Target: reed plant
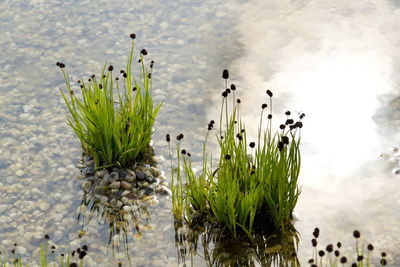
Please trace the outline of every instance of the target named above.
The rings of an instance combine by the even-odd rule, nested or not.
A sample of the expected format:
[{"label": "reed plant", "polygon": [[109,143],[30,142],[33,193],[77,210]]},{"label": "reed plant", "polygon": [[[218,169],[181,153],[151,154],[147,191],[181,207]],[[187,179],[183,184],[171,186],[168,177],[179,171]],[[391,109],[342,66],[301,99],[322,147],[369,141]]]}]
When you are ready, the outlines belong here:
[{"label": "reed plant", "polygon": [[153,132],[152,127],[161,104],[154,105],[151,93],[153,62],[152,60],[148,69],[145,64],[144,58],[147,54],[146,49],[141,50],[138,62],[140,66],[139,78],[135,78],[132,72],[135,34],[131,34],[132,43],[125,69],[120,71],[121,78],[115,74],[113,65],[104,66],[99,77],[92,75],[87,82],[79,80],[81,98],[73,91],[69,76],[64,70],[66,64],[57,62],[65,79],[67,93],[60,89],[63,99],[69,111],[68,124],[74,130],[80,141],[85,154],[93,157],[96,165],[110,166],[112,165],[125,166],[135,160],[139,160],[144,157],[149,146]]},{"label": "reed plant", "polygon": [[[267,89],[266,103],[261,105],[261,110],[256,142],[248,142],[249,135],[241,118],[240,113],[241,100],[235,97],[236,86],[232,84],[228,89],[229,72],[225,69],[222,75],[226,89],[222,92],[222,100],[220,114],[219,130],[214,132],[215,121],[210,121],[203,147],[202,169],[199,174],[194,173],[190,156],[185,149],[181,149],[181,141],[184,134],[177,135],[177,168],[173,167],[173,158],[170,147],[171,170],[177,170],[172,172],[172,190],[173,212],[177,220],[191,223],[194,216],[198,214],[208,214],[237,237],[238,229],[250,236],[255,229],[263,231],[279,229],[283,230],[291,224],[293,210],[296,205],[300,191],[298,184],[298,178],[300,171],[300,133],[303,125],[301,121],[305,115],[300,113],[299,119],[296,123],[290,116],[290,111],[286,112],[287,119],[276,132],[272,130],[272,92]],[[207,143],[209,136],[214,134],[221,150],[215,168],[211,157],[207,151]],[[170,143],[171,139],[169,135],[166,140]]]},{"label": "reed plant", "polygon": [[[49,237],[48,235],[45,235],[45,241],[41,243],[40,247],[39,256],[39,263],[41,267],[55,266],[66,267],[84,267],[84,259],[87,254],[88,249],[87,245],[83,245],[82,247],[78,248],[70,253],[62,253],[57,257],[55,252],[56,248],[54,245],[50,245],[48,241]],[[7,267],[11,266],[16,267],[29,266],[29,264],[23,264],[23,260],[21,258],[18,253],[18,247],[16,243],[11,251],[12,257],[11,262],[6,259],[0,260],[0,267]],[[0,254],[1,257],[1,251]]]},{"label": "reed plant", "polygon": [[355,256],[346,256],[340,251],[342,247],[342,243],[338,242],[335,244],[329,244],[324,248],[319,245],[318,238],[320,234],[319,228],[315,228],[313,232],[313,237],[311,241],[313,249],[312,257],[307,261],[311,267],[331,267],[346,266],[357,267],[386,266],[388,263],[387,256],[386,252],[381,252],[379,262],[373,262],[374,245],[368,244],[365,248],[364,241],[360,241],[361,237],[361,233],[357,230],[353,230],[353,236],[355,239]]}]

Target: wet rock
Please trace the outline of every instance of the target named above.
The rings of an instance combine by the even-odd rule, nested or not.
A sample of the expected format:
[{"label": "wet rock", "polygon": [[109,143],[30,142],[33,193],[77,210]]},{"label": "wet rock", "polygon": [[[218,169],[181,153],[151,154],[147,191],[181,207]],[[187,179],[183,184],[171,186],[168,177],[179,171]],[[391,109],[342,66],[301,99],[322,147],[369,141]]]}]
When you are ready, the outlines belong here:
[{"label": "wet rock", "polygon": [[116,181],[114,182],[113,182],[108,186],[112,189],[119,189],[121,187],[121,183]]},{"label": "wet rock", "polygon": [[126,170],[122,169],[118,169],[118,174],[120,178],[125,178],[128,174],[128,172]]},{"label": "wet rock", "polygon": [[92,184],[90,181],[87,181],[83,182],[83,183],[81,187],[83,191],[84,190],[85,192],[89,192],[90,188],[91,188]]},{"label": "wet rock", "polygon": [[121,195],[121,196],[125,196],[124,197],[132,192],[129,190],[124,190]]},{"label": "wet rock", "polygon": [[154,189],[150,187],[149,188],[145,188],[143,191],[144,195],[148,195],[147,196],[155,194],[154,193]]},{"label": "wet rock", "polygon": [[152,175],[153,177],[157,177],[161,175],[161,173],[158,169],[154,167],[150,167],[149,171]]},{"label": "wet rock", "polygon": [[130,193],[125,196],[125,197],[131,200],[139,198],[136,196],[138,195],[134,193]]},{"label": "wet rock", "polygon": [[135,181],[136,177],[135,172],[131,171],[130,170],[124,179],[126,181],[131,183]]},{"label": "wet rock", "polygon": [[130,190],[132,188],[132,184],[129,183],[125,181],[121,181],[120,183],[120,187],[126,190]]},{"label": "wet rock", "polygon": [[104,175],[101,181],[100,182],[100,186],[106,186],[110,184],[111,183],[111,179],[109,174],[108,173],[104,174]]},{"label": "wet rock", "polygon": [[137,171],[135,172],[136,178],[136,180],[140,181],[144,181],[146,178],[146,174],[142,171]]},{"label": "wet rock", "polygon": [[144,182],[142,185],[142,187],[146,187],[145,188],[149,187],[149,183],[148,182]]},{"label": "wet rock", "polygon": [[100,170],[95,173],[95,177],[99,178],[103,178],[105,174],[108,174],[108,171],[105,169],[101,170]]},{"label": "wet rock", "polygon": [[155,192],[158,194],[163,195],[172,195],[172,193],[169,188],[166,187],[161,185],[159,185],[155,188]]},{"label": "wet rock", "polygon": [[93,191],[94,194],[102,195],[105,196],[110,194],[110,188],[107,186],[96,186]]},{"label": "wet rock", "polygon": [[45,211],[51,206],[45,201],[42,200],[38,202],[38,204],[39,208],[43,211]]},{"label": "wet rock", "polygon": [[119,177],[118,172],[114,171],[116,172],[112,172],[110,175],[111,182],[112,181],[115,182],[113,181],[118,181],[119,179]]}]

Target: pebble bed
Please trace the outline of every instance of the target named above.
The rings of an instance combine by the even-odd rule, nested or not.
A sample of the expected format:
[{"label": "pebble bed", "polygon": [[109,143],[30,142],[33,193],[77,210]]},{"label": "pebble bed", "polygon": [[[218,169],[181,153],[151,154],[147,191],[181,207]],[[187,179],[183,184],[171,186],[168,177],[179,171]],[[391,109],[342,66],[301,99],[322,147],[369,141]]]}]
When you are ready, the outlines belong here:
[{"label": "pebble bed", "polygon": [[[287,2],[251,1],[247,3],[219,1],[166,1],[116,2],[103,0],[65,1],[45,0],[5,1],[0,2],[0,111],[0,250],[3,256],[10,256],[14,243],[18,243],[17,252],[29,266],[38,266],[39,247],[45,234],[50,235],[50,242],[56,246],[56,255],[88,244],[87,266],[110,267],[122,262],[124,266],[174,266],[192,263],[196,266],[206,266],[201,243],[194,258],[181,259],[175,245],[175,234],[184,235],[190,231],[185,228],[175,230],[168,187],[169,175],[168,146],[164,140],[165,134],[185,133],[184,147],[191,152],[194,163],[199,162],[207,121],[218,118],[219,96],[223,85],[220,79],[222,69],[229,68],[247,110],[260,106],[263,100],[255,93],[255,89],[262,91],[271,78],[281,78],[286,82],[273,84],[278,91],[288,85],[293,78],[280,75],[291,59],[303,55],[319,55],[327,52],[320,47],[333,40],[318,39],[307,29],[321,22],[339,21],[344,25],[349,14],[368,15],[390,20],[377,26],[386,30],[396,28],[399,9],[393,6],[364,4],[354,7],[344,1],[329,9],[322,1]],[[89,173],[81,169],[87,167],[87,161],[80,161],[82,151],[76,137],[66,124],[67,111],[58,90],[65,87],[62,76],[54,62],[63,61],[73,81],[89,78],[93,73],[98,73],[105,62],[123,67],[129,48],[131,31],[137,34],[136,47],[148,49],[147,63],[154,59],[153,88],[156,103],[165,101],[154,126],[156,131],[153,137],[157,166],[134,166],[125,170],[118,169]],[[301,235],[299,258],[304,264],[311,253],[311,231],[317,226],[321,228],[321,243],[342,241],[345,251],[352,252],[354,244],[351,234],[357,227],[364,237],[378,249],[387,251],[389,264],[400,265],[399,199],[397,189],[400,185],[398,177],[391,174],[394,164],[379,160],[378,156],[362,163],[362,168],[344,179],[335,188],[336,175],[324,170],[315,171],[315,163],[308,160],[314,153],[311,144],[304,144],[304,172],[325,178],[324,188],[319,188],[307,180],[307,174],[302,177],[303,190],[296,211],[299,219],[296,226]],[[384,151],[391,141],[398,142],[398,119],[392,111],[398,109],[398,105],[388,111],[383,100],[378,122],[387,128],[378,138],[381,142],[378,151]],[[227,258],[230,245],[211,245],[210,252],[216,257]],[[382,51],[396,52],[395,34],[385,37]],[[285,103],[290,93],[275,92],[277,105]],[[316,102],[314,98],[302,107],[312,122],[311,108]],[[243,250],[236,250],[237,254],[252,255],[243,243]],[[328,23],[321,28],[342,32]],[[259,20],[270,19],[265,27],[260,27]],[[395,73],[386,77],[397,77],[398,67],[393,66]],[[188,242],[180,249],[187,249],[194,244]],[[309,68],[295,65],[296,70]],[[74,83],[73,90],[79,91],[78,85]],[[311,136],[312,132],[305,132],[303,136]],[[319,105],[314,108],[322,113]]]}]

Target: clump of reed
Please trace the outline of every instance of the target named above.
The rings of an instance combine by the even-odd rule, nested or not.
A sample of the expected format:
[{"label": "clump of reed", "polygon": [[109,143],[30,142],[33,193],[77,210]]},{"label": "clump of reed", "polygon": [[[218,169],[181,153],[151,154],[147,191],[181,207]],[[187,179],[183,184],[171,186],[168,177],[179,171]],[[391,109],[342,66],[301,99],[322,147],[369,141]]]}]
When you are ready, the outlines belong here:
[{"label": "clump of reed", "polygon": [[[337,242],[336,245],[332,244],[328,244],[325,249],[318,249],[318,238],[320,234],[319,228],[315,228],[313,232],[313,238],[311,242],[313,249],[312,257],[308,261],[311,267],[319,267],[326,266],[335,267],[340,266],[363,267],[376,266],[373,262],[373,257],[374,247],[372,244],[368,244],[365,249],[364,245],[364,241],[360,242],[361,234],[358,230],[353,230],[353,236],[356,240],[355,249],[355,255],[352,257],[347,256],[342,254],[340,250],[342,246],[342,242]],[[379,262],[380,266],[386,266],[387,264],[386,253],[381,251],[381,257]]]},{"label": "clump of reed", "polygon": [[125,166],[135,160],[139,160],[144,157],[150,143],[153,132],[152,127],[161,104],[154,105],[151,93],[153,60],[147,68],[143,58],[148,54],[145,49],[141,49],[139,61],[140,69],[139,78],[135,78],[132,72],[135,34],[131,34],[132,43],[130,52],[125,69],[120,71],[121,78],[116,75],[112,65],[104,65],[100,76],[92,75],[87,82],[79,79],[80,93],[73,92],[69,76],[64,70],[65,64],[60,62],[56,64],[61,70],[65,80],[67,92],[60,90],[65,103],[69,111],[68,124],[74,130],[80,141],[85,154],[93,157],[97,166],[101,165],[106,166],[116,165]]},{"label": "clump of reed", "polygon": [[[272,131],[272,102],[273,94],[270,90],[266,90],[266,103],[262,104],[257,136],[255,141],[250,142],[245,126],[240,115],[241,100],[235,97],[236,87],[233,83],[228,89],[229,72],[224,70],[222,76],[226,88],[222,93],[222,100],[220,112],[219,130],[214,132],[215,123],[213,119],[208,125],[203,150],[202,168],[199,174],[195,174],[189,154],[185,149],[181,149],[184,135],[180,133],[176,138],[176,155],[177,167],[173,167],[173,158],[170,145],[171,169],[177,171],[172,171],[172,195],[173,213],[178,221],[192,223],[193,218],[199,214],[208,215],[227,229],[236,237],[239,230],[251,237],[253,230],[263,232],[286,228],[291,224],[293,210],[296,205],[300,191],[297,183],[300,170],[300,135],[304,114],[300,114],[297,123],[291,116],[291,111],[286,112],[286,120],[277,131]],[[214,134],[219,145],[220,154],[215,167],[211,158],[207,152],[207,139]],[[166,140],[170,144],[172,138],[168,133]]]},{"label": "clump of reed", "polygon": [[[50,245],[49,242],[50,237],[46,234],[44,237],[44,241],[41,243],[39,255],[40,263],[39,263],[41,267],[55,266],[66,267],[84,267],[84,259],[87,254],[88,246],[84,245],[71,252],[65,253],[60,253],[57,257],[56,249],[56,245]],[[0,266],[3,267],[12,266],[16,267],[29,266],[28,264],[24,264],[18,252],[18,246],[16,242],[11,250],[12,258],[11,262],[6,259],[0,260]],[[0,258],[2,253],[0,251]]]}]

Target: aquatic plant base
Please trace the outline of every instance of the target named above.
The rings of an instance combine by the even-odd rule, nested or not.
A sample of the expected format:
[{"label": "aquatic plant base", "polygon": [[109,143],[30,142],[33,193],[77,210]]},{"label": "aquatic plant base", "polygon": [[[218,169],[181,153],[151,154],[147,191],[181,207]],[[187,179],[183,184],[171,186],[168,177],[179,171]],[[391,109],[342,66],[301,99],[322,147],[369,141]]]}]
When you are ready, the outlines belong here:
[{"label": "aquatic plant base", "polygon": [[94,171],[94,162],[87,157],[84,157],[77,166],[81,168],[81,173],[79,177],[82,181],[81,188],[86,194],[90,194],[94,196],[107,206],[115,210],[119,210],[129,203],[136,201],[149,202],[157,202],[156,195],[171,195],[166,178],[160,170],[155,167],[148,164],[136,164],[129,168],[120,168],[116,167],[110,168],[105,168],[100,170]]}]

